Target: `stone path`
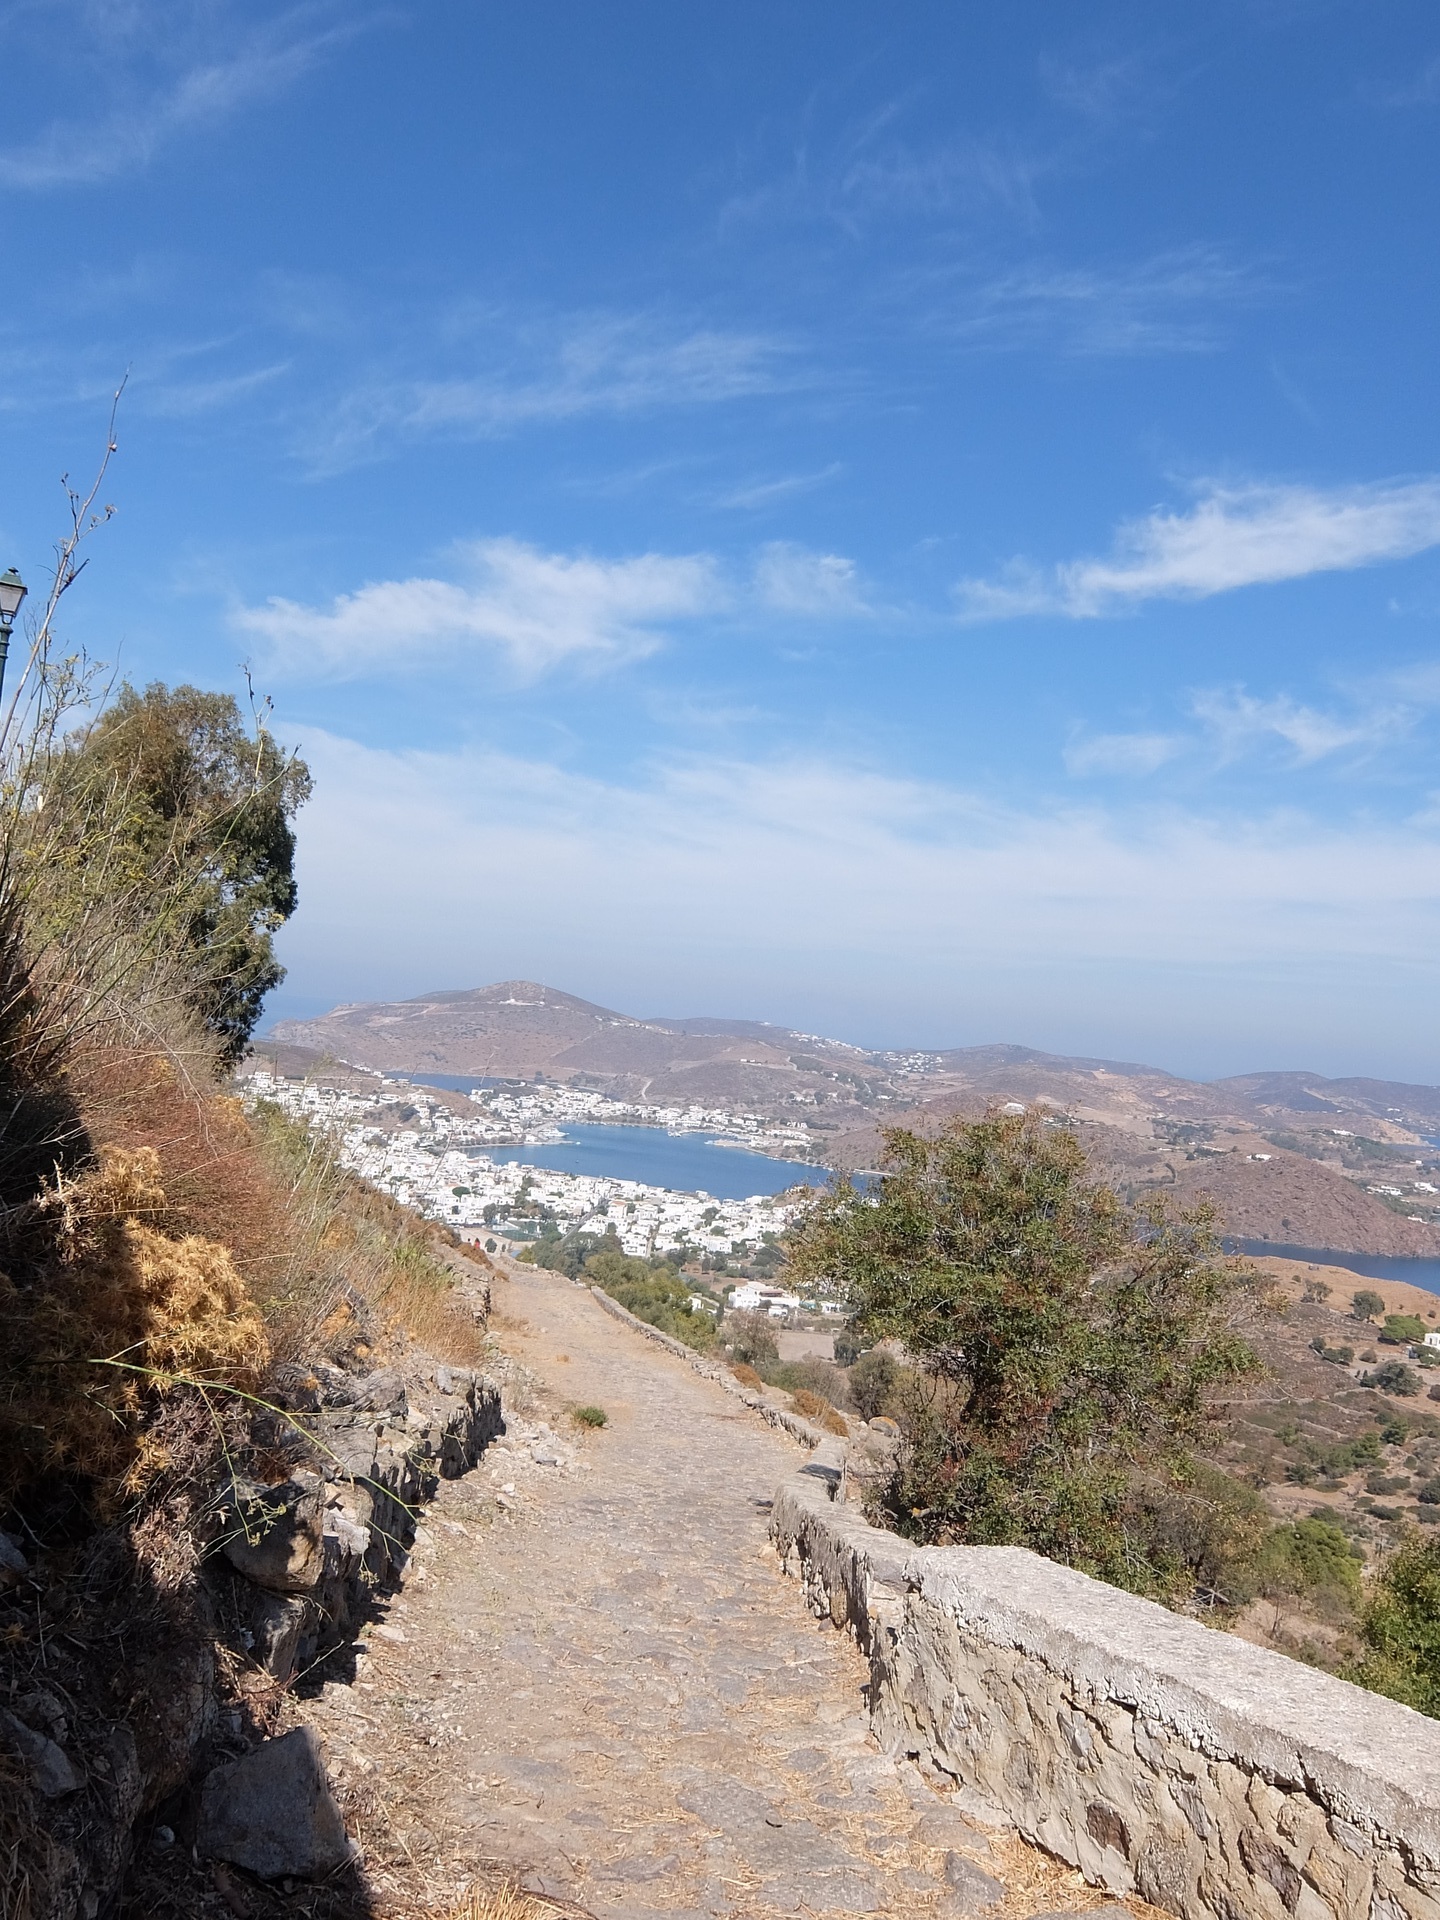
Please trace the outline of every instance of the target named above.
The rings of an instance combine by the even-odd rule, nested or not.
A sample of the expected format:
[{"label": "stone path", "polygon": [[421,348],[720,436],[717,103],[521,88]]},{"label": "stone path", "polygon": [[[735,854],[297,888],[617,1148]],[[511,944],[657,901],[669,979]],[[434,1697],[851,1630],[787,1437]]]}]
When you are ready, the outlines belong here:
[{"label": "stone path", "polygon": [[[782,1577],[766,1534],[770,1495],[804,1453],[713,1382],[601,1312],[587,1292],[556,1276],[509,1264],[495,1299],[499,1341],[535,1378],[534,1394],[509,1414],[510,1433],[476,1474],[444,1487],[422,1530],[407,1587],[368,1636],[353,1684],[329,1684],[302,1711],[318,1728],[362,1832],[378,1892],[423,1868],[437,1903],[498,1862],[535,1890],[609,1920],[834,1913],[1012,1917],[1079,1911],[1146,1914],[1138,1903],[1119,1909],[1013,1836],[974,1827],[909,1765],[879,1754],[867,1734],[864,1661],[850,1642],[806,1613],[798,1586]],[[563,1409],[590,1402],[607,1410],[604,1430],[580,1430]]]}]

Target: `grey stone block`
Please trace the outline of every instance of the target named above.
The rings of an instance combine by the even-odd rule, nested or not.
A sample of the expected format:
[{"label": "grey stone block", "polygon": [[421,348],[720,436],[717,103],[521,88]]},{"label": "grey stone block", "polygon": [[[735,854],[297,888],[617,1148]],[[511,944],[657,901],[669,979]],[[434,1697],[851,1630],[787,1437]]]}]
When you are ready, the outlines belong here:
[{"label": "grey stone block", "polygon": [[311,1603],[301,1596],[274,1594],[261,1590],[251,1613],[254,1658],[259,1665],[284,1685],[295,1671],[300,1643],[310,1619]]},{"label": "grey stone block", "polygon": [[982,1913],[1005,1898],[1005,1890],[1002,1883],[960,1854],[952,1852],[947,1855],[944,1872],[945,1880],[950,1891],[946,1910],[956,1916]]},{"label": "grey stone block", "polygon": [[316,1735],[310,1727],[300,1727],[265,1744],[238,1761],[217,1768],[207,1776],[202,1791],[197,1843],[201,1855],[233,1864],[264,1879],[324,1877],[357,1856],[358,1850],[346,1835],[342,1817],[332,1795]]},{"label": "grey stone block", "polygon": [[226,1516],[225,1557],[245,1579],[274,1593],[307,1593],[317,1585],[326,1567],[323,1543],[324,1482],[314,1473],[299,1471],[287,1482],[270,1488],[239,1481],[232,1483]]},{"label": "grey stone block", "polygon": [[45,1799],[56,1799],[77,1791],[83,1783],[64,1751],[46,1735],[35,1731],[14,1715],[0,1708],[0,1735],[12,1745],[24,1762],[35,1790]]},{"label": "grey stone block", "polygon": [[941,1808],[923,1815],[915,1830],[915,1837],[922,1845],[945,1848],[962,1847],[988,1858],[990,1851],[988,1837],[962,1814],[948,1808]]},{"label": "grey stone block", "polygon": [[28,1564],[18,1542],[9,1534],[0,1531],[0,1591],[15,1585],[29,1572]]}]

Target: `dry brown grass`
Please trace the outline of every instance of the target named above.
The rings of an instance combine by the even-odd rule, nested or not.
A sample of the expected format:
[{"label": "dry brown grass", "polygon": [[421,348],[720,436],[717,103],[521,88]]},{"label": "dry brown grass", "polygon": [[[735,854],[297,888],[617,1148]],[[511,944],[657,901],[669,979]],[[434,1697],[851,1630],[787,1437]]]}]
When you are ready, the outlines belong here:
[{"label": "dry brown grass", "polygon": [[809,1389],[801,1388],[791,1396],[791,1404],[794,1411],[804,1418],[822,1427],[825,1431],[841,1436],[848,1436],[849,1429],[846,1420],[831,1403],[821,1395]]},{"label": "dry brown grass", "polygon": [[461,1299],[429,1227],[339,1169],[328,1146],[273,1114],[248,1119],[239,1102],[215,1089],[213,1049],[179,1016],[140,1030],[99,1029],[76,1046],[62,1085],[90,1150],[90,1165],[73,1174],[58,1167],[39,1193],[11,1215],[16,1256],[0,1274],[0,1497],[13,1499],[40,1476],[64,1471],[90,1482],[98,1508],[109,1513],[172,1463],[165,1445],[143,1437],[177,1378],[213,1389],[212,1408],[261,1389],[270,1360],[364,1347],[401,1348],[413,1341],[456,1365],[480,1365],[485,1353],[483,1329]]},{"label": "dry brown grass", "polygon": [[150,1046],[112,1045],[89,1048],[71,1076],[90,1136],[99,1145],[154,1150],[161,1167],[167,1206],[162,1224],[171,1233],[198,1233],[224,1244],[262,1313],[276,1357],[294,1358],[315,1350],[335,1316],[369,1311],[380,1335],[407,1336],[454,1364],[478,1364],[484,1356],[483,1335],[455,1295],[453,1277],[438,1257],[436,1231],[340,1169],[331,1146],[270,1108],[249,1119],[238,1099],[216,1092],[213,1051],[194,1032],[180,1032]]},{"label": "dry brown grass", "polygon": [[488,1892],[472,1888],[460,1904],[452,1909],[446,1920],[555,1920],[555,1916],[583,1916],[587,1911],[571,1903],[559,1903],[523,1891],[511,1883]]},{"label": "dry brown grass", "polygon": [[751,1366],[744,1362],[732,1364],[731,1371],[733,1376],[740,1384],[755,1389],[763,1389],[765,1383],[759,1373]]}]

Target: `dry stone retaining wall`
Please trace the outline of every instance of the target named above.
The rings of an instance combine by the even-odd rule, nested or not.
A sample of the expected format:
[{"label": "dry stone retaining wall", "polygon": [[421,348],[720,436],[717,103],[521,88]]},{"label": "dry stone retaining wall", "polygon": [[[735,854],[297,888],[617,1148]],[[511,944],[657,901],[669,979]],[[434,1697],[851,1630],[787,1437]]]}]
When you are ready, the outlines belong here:
[{"label": "dry stone retaining wall", "polygon": [[803,1578],[812,1610],[855,1634],[871,1660],[871,1723],[884,1749],[926,1759],[961,1784],[973,1813],[1002,1818],[1099,1885],[1196,1920],[1440,1920],[1440,1722],[1016,1548],[919,1549],[867,1523],[843,1501],[843,1447],[829,1441],[776,1494],[772,1532],[787,1570]]},{"label": "dry stone retaining wall", "polygon": [[715,1380],[742,1400],[770,1424],[787,1431],[805,1446],[814,1448],[825,1438],[821,1431],[800,1417],[772,1404],[737,1381],[727,1369],[674,1337],[634,1315],[600,1287],[596,1286],[591,1289],[594,1298],[607,1313],[689,1363],[702,1375]]}]

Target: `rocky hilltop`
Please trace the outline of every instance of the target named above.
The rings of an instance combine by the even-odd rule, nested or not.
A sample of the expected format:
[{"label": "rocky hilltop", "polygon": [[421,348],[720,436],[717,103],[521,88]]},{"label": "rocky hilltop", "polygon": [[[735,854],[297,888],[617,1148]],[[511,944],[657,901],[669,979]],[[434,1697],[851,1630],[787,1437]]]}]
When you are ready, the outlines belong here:
[{"label": "rocky hilltop", "polygon": [[283,1053],[283,1072],[325,1059],[388,1072],[560,1081],[659,1106],[720,1108],[806,1121],[817,1160],[849,1171],[875,1164],[885,1124],[920,1124],[1010,1100],[1047,1104],[1080,1130],[1096,1163],[1132,1193],[1164,1185],[1186,1201],[1210,1194],[1231,1232],[1248,1239],[1404,1256],[1440,1254],[1440,1190],[1440,1152],[1430,1141],[1440,1130],[1440,1088],[1364,1078],[1333,1079],[1302,1071],[1259,1072],[1202,1084],[1140,1063],[1056,1055],[1012,1044],[933,1050],[875,1050],[755,1021],[631,1016],[527,980],[435,993],[404,1001],[342,1005],[314,1020],[278,1022],[259,1050]]}]

